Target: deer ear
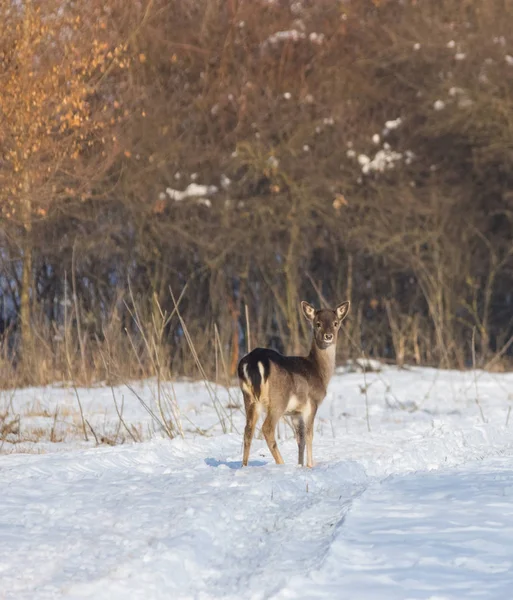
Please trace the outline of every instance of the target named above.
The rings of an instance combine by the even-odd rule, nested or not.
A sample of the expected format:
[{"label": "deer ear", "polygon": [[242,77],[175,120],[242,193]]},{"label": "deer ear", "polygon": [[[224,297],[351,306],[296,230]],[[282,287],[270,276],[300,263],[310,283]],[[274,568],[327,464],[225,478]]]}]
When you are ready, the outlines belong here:
[{"label": "deer ear", "polygon": [[311,321],[312,322],[315,316],[315,308],[307,302],[302,300],[301,305],[301,306],[303,313],[307,320]]},{"label": "deer ear", "polygon": [[335,311],[337,315],[337,318],[341,321],[346,317],[349,311],[350,306],[350,302],[346,301],[336,307]]}]

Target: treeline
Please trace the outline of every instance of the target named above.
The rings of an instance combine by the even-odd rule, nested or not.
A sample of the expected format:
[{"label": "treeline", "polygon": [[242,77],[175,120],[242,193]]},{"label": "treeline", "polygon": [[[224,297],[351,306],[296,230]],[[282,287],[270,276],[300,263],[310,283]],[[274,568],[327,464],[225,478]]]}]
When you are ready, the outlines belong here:
[{"label": "treeline", "polygon": [[307,334],[298,309],[299,299],[331,304],[350,298],[353,306],[340,356],[375,356],[406,363],[446,366],[507,366],[512,328],[513,110],[513,3],[508,0],[352,1],[320,0],[107,0],[79,3],[56,0],[0,1],[0,285],[1,369],[4,384],[42,382],[61,378],[85,381],[152,374],[195,374],[200,362],[208,376],[231,373],[248,343],[248,322],[252,346],[270,344],[283,351],[300,352]]}]

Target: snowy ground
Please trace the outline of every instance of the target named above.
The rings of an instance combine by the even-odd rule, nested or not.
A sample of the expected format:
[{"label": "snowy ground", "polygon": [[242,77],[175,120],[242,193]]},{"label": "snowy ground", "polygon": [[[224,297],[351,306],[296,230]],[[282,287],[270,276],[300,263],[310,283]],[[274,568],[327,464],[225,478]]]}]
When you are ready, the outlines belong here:
[{"label": "snowy ground", "polygon": [[[147,442],[107,447],[81,441],[75,391],[62,388],[29,389],[3,399],[12,414],[18,415],[20,431],[3,444],[0,466],[0,599],[92,598],[99,599],[240,598],[256,599],[329,598],[355,600],[464,599],[468,598],[511,599],[513,586],[513,446],[509,418],[513,387],[513,375],[388,368],[379,373],[338,373],[318,416],[314,447],[315,468],[308,470],[295,467],[296,447],[287,424],[282,424],[280,446],[287,465],[275,466],[262,439],[255,439],[249,469],[240,469],[243,415],[236,407],[238,391],[216,390],[225,420],[224,430],[204,385],[184,382],[173,384],[185,435],[171,441],[160,435],[154,420],[128,388],[78,390],[85,417],[100,438],[124,440],[112,397],[123,398],[123,421]],[[154,382],[145,382],[136,389],[141,399],[152,408],[155,396]],[[49,427],[60,443],[49,443]]]}]

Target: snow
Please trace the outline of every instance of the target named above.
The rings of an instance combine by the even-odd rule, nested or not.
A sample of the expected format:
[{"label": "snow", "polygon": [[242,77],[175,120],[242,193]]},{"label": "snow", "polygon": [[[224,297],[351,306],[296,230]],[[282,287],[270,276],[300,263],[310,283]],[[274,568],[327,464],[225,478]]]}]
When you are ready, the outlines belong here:
[{"label": "snow", "polygon": [[320,45],[324,42],[325,38],[324,34],[319,34],[315,32],[311,32],[309,35],[309,39],[312,43]]},{"label": "snow", "polygon": [[[367,175],[373,172],[383,173],[387,170],[394,168],[395,164],[403,159],[403,154],[392,150],[389,144],[383,144],[383,148],[377,151],[372,159],[365,154],[358,154],[357,159],[363,174]],[[352,149],[346,150],[346,157],[353,158],[357,155]],[[406,159],[407,164],[410,164],[413,157],[412,153],[408,152]],[[379,142],[379,137],[374,136],[372,141],[375,143]]]},{"label": "snow", "polygon": [[287,30],[279,31],[269,36],[262,44],[262,48],[265,48],[269,46],[276,46],[277,44],[290,41],[296,43],[308,39],[313,45],[321,45],[325,42],[325,37],[323,33],[312,32],[307,35],[299,29],[304,29],[304,25],[301,20],[297,20],[293,23],[297,24],[298,28]]},{"label": "snow", "polygon": [[377,151],[373,159],[362,165],[362,171],[364,174],[368,174],[373,171],[383,173],[385,170],[393,168],[395,163],[403,159],[403,154],[387,148]]},{"label": "snow", "polygon": [[290,40],[296,42],[303,39],[306,37],[304,33],[295,29],[289,30],[279,31],[271,35],[264,43],[264,45],[270,44],[274,45],[280,42],[284,42]]},{"label": "snow", "polygon": [[279,166],[279,160],[273,155],[271,155],[267,160],[267,164],[269,165],[271,169],[276,170]]},{"label": "snow", "polygon": [[293,14],[299,14],[303,11],[303,7],[302,2],[296,1],[294,2],[292,2],[290,6],[290,9]]},{"label": "snow", "polygon": [[346,371],[351,372],[379,372],[383,370],[384,365],[379,361],[375,359],[365,358],[359,358],[355,360],[348,360],[345,367],[339,367],[336,372],[341,373]]},{"label": "snow", "polygon": [[349,517],[331,544],[323,564],[307,577],[295,576],[275,598],[336,598],[353,600],[414,598],[419,599],[510,598],[513,585],[513,552],[511,545],[513,534],[513,471],[510,459],[500,458],[441,472],[403,475],[370,484],[362,495],[353,501]]},{"label": "snow", "polygon": [[385,125],[385,129],[388,130],[393,130],[398,128],[402,123],[402,120],[399,116],[398,118],[394,120],[390,120],[386,121]]},{"label": "snow", "polygon": [[[166,193],[173,201],[180,202],[188,198],[199,198],[216,194],[218,191],[218,187],[211,185],[201,185],[194,183],[190,183],[186,189],[182,191],[173,189],[169,187],[166,189]],[[195,173],[191,175],[191,179],[194,179],[198,176]]]},{"label": "snow", "polygon": [[221,187],[225,190],[226,190],[230,187],[231,183],[232,183],[230,178],[224,174],[222,174],[220,179],[221,183]]},{"label": "snow", "polygon": [[[264,599],[327,598],[358,600],[464,599],[472,597],[509,600],[513,583],[513,443],[508,421],[512,404],[513,374],[446,371],[418,368],[400,369],[364,359],[338,368],[316,420],[313,470],[296,467],[297,448],[288,424],[280,423],[278,440],[286,465],[275,465],[260,434],[254,440],[249,468],[241,469],[241,433],[244,423],[238,389],[189,381],[166,382],[161,394],[176,397],[185,436],[168,440],[128,386],[77,388],[86,417],[98,434],[113,437],[119,424],[112,396],[123,402],[123,420],[139,432],[143,442],[94,448],[94,442],[80,441],[75,392],[65,386],[21,389],[1,396],[0,413],[10,404],[19,417],[21,436],[3,444],[0,468],[0,598],[8,600],[93,598],[97,600],[192,598]],[[22,441],[33,429],[50,429],[59,406],[57,435],[64,438],[59,444],[46,440]],[[128,384],[154,410],[158,382],[150,380]],[[215,394],[224,419],[223,427],[209,395]]]}]

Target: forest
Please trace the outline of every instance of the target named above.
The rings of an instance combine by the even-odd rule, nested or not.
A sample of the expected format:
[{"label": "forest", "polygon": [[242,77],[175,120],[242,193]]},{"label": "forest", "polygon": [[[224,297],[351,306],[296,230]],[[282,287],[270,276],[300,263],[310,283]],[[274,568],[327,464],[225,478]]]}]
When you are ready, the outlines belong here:
[{"label": "forest", "polygon": [[352,307],[339,346],[338,361],[366,356],[405,365],[510,370],[513,347],[513,2],[506,0],[93,0],[0,0],[0,371],[2,387],[72,381],[83,384],[146,377],[232,377],[246,348],[267,345],[287,353],[302,353],[310,334],[298,308],[300,300],[331,307],[349,298]]}]

